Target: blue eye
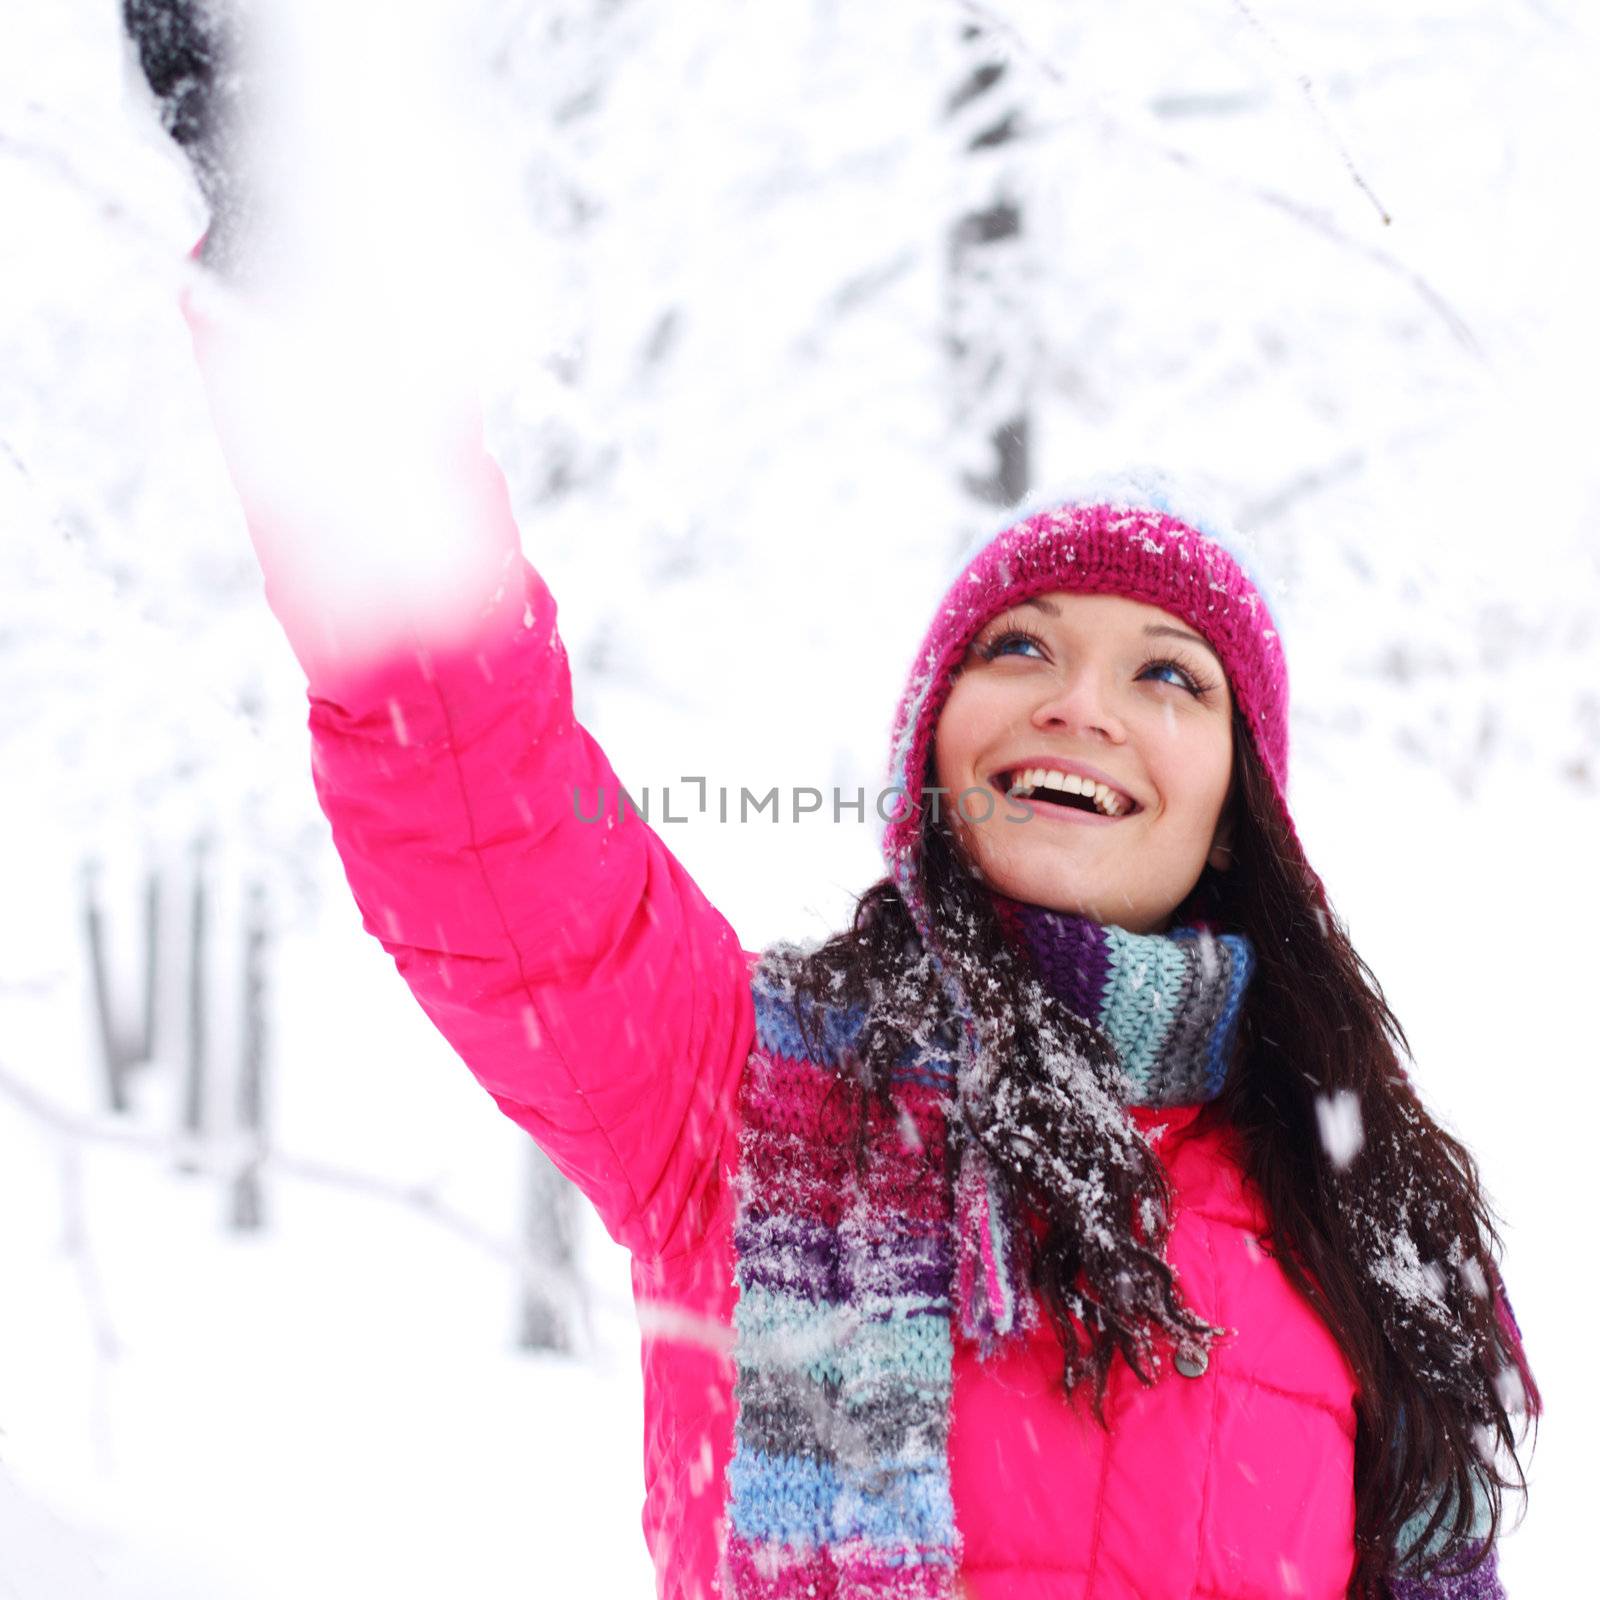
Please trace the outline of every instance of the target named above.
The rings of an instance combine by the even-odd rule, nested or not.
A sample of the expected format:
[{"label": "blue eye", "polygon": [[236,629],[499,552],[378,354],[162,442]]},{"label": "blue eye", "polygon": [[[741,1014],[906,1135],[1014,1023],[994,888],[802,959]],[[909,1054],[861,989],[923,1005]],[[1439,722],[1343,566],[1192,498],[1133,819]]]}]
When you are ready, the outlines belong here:
[{"label": "blue eye", "polygon": [[1001,655],[1011,653],[1006,647],[1013,644],[1030,645],[1036,648],[1042,653],[1044,649],[1044,642],[1040,636],[1025,628],[1013,627],[1006,630],[979,648],[981,654],[985,660],[992,660]]},{"label": "blue eye", "polygon": [[1142,671],[1141,676],[1153,671],[1172,671],[1179,675],[1182,687],[1192,694],[1198,695],[1201,691],[1192,674],[1180,663],[1168,657],[1148,662]]}]

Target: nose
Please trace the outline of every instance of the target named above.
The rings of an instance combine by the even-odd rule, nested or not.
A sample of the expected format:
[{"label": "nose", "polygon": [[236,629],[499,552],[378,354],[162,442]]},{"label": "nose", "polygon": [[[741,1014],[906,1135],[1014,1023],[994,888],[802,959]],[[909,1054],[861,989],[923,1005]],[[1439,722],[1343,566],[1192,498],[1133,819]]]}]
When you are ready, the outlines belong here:
[{"label": "nose", "polygon": [[1125,742],[1126,728],[1108,701],[1104,687],[1098,675],[1087,668],[1080,668],[1056,680],[1048,694],[1036,705],[1031,718],[1033,727],[1073,733],[1097,732],[1113,744]]}]

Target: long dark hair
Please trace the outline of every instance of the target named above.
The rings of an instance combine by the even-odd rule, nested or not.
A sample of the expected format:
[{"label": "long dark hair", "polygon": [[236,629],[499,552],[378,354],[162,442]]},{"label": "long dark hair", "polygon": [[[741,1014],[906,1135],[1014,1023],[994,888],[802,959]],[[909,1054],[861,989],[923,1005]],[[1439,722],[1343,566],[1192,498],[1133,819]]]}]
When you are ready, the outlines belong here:
[{"label": "long dark hair", "polygon": [[[1504,1491],[1527,1492],[1517,1451],[1542,1402],[1508,1313],[1499,1266],[1503,1246],[1471,1153],[1428,1115],[1400,1061],[1411,1056],[1404,1033],[1283,818],[1245,722],[1235,709],[1230,868],[1207,868],[1173,919],[1249,936],[1257,958],[1223,1095],[1201,1113],[1237,1131],[1246,1172],[1265,1200],[1274,1257],[1341,1346],[1358,1381],[1354,1600],[1382,1600],[1404,1524],[1423,1511],[1428,1524],[1410,1539],[1410,1570],[1469,1570],[1500,1532]],[[1098,1422],[1110,1367],[1118,1352],[1146,1385],[1153,1352],[1214,1333],[1180,1299],[1162,1249],[1170,1233],[1172,1192],[1161,1164],[1121,1111],[1109,1041],[1046,992],[1004,933],[986,891],[943,819],[924,809],[917,891],[956,966],[973,1025],[1007,1063],[1007,1127],[965,1126],[965,1137],[979,1139],[1020,1212],[1037,1220],[1023,1241],[1029,1279],[1065,1350],[1062,1390],[1075,1400],[1087,1385]],[[818,1007],[865,1007],[856,1063],[859,1153],[871,1104],[892,1109],[891,1070],[909,1048],[952,1047],[962,1026],[899,889],[885,878],[860,897],[852,925],[794,961],[795,992]],[[1318,1102],[1360,1135],[1325,1149]]]}]

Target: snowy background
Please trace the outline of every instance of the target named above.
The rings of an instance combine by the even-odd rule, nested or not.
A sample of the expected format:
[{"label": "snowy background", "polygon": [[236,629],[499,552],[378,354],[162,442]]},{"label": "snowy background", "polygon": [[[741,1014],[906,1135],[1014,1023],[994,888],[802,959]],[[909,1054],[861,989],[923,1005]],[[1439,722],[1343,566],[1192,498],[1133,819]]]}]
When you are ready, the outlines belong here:
[{"label": "snowy background", "polygon": [[[1225,501],[1256,539],[1294,673],[1294,807],[1305,844],[1409,1034],[1424,1096],[1475,1152],[1505,1226],[1507,1278],[1547,1400],[1527,1520],[1501,1554],[1513,1597],[1568,1592],[1582,1570],[1597,1407],[1568,1251],[1587,1234],[1595,1049],[1583,1021],[1600,815],[1600,467],[1591,444],[1600,239],[1583,187],[1600,131],[1600,39],[1586,9],[1556,0],[1430,6],[1409,0],[850,6],[839,0],[462,0],[397,49],[431,9],[328,4],[327,68],[347,90],[326,169],[421,176],[436,148],[459,176],[447,225],[419,202],[415,238],[449,236],[461,263],[448,318],[470,339],[528,552],[557,593],[583,717],[629,785],[875,785],[897,687],[974,510],[959,485],[985,405],[952,376],[951,227],[1002,184],[1022,215],[1010,313],[974,330],[1029,417],[1035,486],[1140,461],[1163,464]],[[205,218],[123,52],[115,0],[0,1],[0,892],[0,1595],[155,1600],[277,1600],[284,1595],[645,1595],[637,1335],[623,1255],[582,1216],[581,1295],[562,1296],[572,1354],[529,1353],[516,1263],[529,1173],[525,1142],[472,1083],[358,923],[308,779],[302,678],[267,608],[176,305],[183,261]],[[878,869],[870,824],[719,825],[708,816],[663,832],[748,945],[835,929]],[[951,102],[980,27],[1019,135],[987,152]],[[241,1113],[250,1015],[263,1019],[262,1118]],[[125,1037],[127,1109],[111,1110],[100,1017]],[[156,984],[145,1030],[146,884],[155,880]],[[107,1001],[96,1003],[88,907],[100,923]],[[198,1060],[205,1092],[195,1136],[180,1134]],[[252,936],[265,1000],[253,1011],[245,975]]]}]

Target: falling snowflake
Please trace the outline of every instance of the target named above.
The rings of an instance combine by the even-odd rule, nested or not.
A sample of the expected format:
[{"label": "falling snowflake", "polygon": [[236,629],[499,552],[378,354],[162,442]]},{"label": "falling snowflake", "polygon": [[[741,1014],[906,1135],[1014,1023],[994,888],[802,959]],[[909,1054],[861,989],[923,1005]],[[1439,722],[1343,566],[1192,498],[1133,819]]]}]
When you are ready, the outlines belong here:
[{"label": "falling snowflake", "polygon": [[1318,1094],[1316,1098],[1316,1111],[1320,1140],[1334,1168],[1343,1171],[1365,1144],[1359,1097],[1353,1090],[1341,1089],[1328,1096]]}]

